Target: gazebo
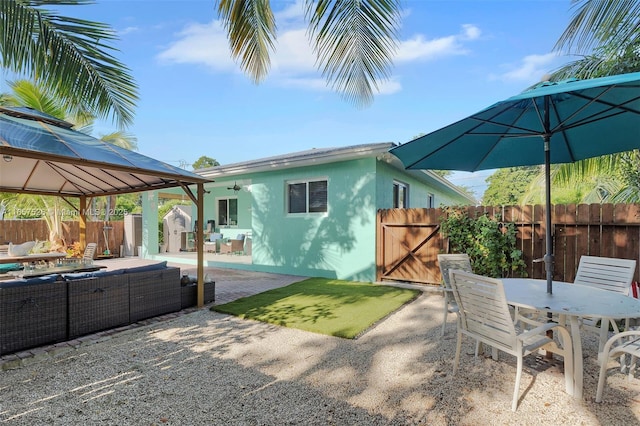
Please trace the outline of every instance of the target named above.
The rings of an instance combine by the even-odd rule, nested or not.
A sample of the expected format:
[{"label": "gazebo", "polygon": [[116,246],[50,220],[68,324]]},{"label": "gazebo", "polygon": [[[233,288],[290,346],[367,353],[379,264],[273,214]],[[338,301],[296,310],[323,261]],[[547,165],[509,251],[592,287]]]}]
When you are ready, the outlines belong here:
[{"label": "gazebo", "polygon": [[[57,196],[66,199],[77,197],[79,201],[80,243],[86,245],[86,214],[88,198],[177,187],[181,187],[197,207],[197,241],[203,242],[203,215],[204,183],[212,181],[193,173],[126,149],[106,143],[89,135],[73,130],[71,124],[30,108],[20,107],[16,108],[0,107],[0,192],[7,192]],[[197,303],[200,308],[204,303],[203,244],[197,244]],[[196,185],[196,193],[191,189]]]}]

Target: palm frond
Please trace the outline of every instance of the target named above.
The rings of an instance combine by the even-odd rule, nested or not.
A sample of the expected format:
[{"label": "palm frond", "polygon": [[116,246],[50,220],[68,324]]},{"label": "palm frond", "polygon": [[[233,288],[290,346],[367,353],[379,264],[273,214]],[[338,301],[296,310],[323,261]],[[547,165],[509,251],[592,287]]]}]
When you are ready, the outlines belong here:
[{"label": "palm frond", "polygon": [[621,41],[626,40],[637,40],[640,30],[638,17],[640,16],[640,3],[636,1],[586,0],[572,0],[572,7],[575,11],[569,24],[557,42],[555,48],[559,50],[576,48],[578,52],[587,52],[596,47],[615,40]]},{"label": "palm frond", "polygon": [[378,81],[389,78],[393,55],[397,47],[398,36],[397,31],[400,20],[400,3],[396,0],[306,0],[306,13],[310,22],[309,35],[318,59],[318,65],[327,81],[349,101],[362,105],[372,103],[374,91],[378,89]]},{"label": "palm frond", "polygon": [[589,181],[593,181],[595,177],[602,176],[607,176],[614,173],[619,156],[618,154],[613,154],[583,160],[572,163],[563,164],[555,167],[555,171],[552,182],[556,185],[569,187]]},{"label": "palm frond", "polygon": [[26,106],[45,113],[62,120],[66,119],[66,111],[56,100],[47,89],[28,80],[9,81],[7,85],[11,88],[15,106]]},{"label": "palm frond", "polygon": [[609,202],[614,203],[640,203],[640,188],[636,186],[624,186],[619,188],[618,192],[613,193],[611,197],[609,198]]},{"label": "palm frond", "polygon": [[127,68],[110,53],[117,50],[106,43],[118,39],[110,27],[101,23],[62,16],[43,8],[48,5],[78,5],[92,3],[88,0],[1,0],[0,5],[0,49],[2,53],[2,66],[17,72],[26,74],[53,89],[60,96],[72,103],[90,110],[100,117],[106,118],[110,117],[122,127],[132,123],[137,96],[137,86]]},{"label": "palm frond", "polygon": [[130,133],[123,131],[116,131],[101,136],[100,139],[101,141],[124,148],[130,150],[137,150],[137,137]]},{"label": "palm frond", "polygon": [[268,73],[270,66],[270,55],[273,50],[276,33],[275,19],[268,0],[219,0],[217,9],[223,25],[227,31],[229,40],[232,57],[240,62],[242,69],[249,74],[255,83],[262,81]]},{"label": "palm frond", "polygon": [[26,106],[74,124],[74,127],[79,127],[83,128],[91,124],[95,119],[94,115],[80,106],[72,107],[45,86],[28,80],[19,80],[7,83],[12,90],[12,93],[3,95],[7,101],[7,104],[13,106]]}]

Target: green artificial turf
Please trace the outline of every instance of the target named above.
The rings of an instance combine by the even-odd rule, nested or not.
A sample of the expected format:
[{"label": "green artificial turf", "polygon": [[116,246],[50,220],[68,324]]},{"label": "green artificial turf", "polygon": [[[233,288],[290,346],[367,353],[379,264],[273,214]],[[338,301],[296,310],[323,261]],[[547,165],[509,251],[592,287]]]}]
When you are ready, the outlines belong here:
[{"label": "green artificial turf", "polygon": [[241,318],[257,320],[278,325],[339,337],[354,338],[361,334],[374,324],[418,296],[419,291],[375,284],[322,278],[310,278],[300,282],[247,297],[229,303],[211,307],[211,310],[235,315]]}]

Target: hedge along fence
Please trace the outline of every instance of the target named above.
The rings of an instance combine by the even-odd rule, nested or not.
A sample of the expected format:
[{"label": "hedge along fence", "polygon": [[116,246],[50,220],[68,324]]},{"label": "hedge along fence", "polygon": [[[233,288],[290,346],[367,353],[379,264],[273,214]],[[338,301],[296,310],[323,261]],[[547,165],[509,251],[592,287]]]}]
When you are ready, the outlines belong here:
[{"label": "hedge along fence", "polygon": [[[45,221],[40,219],[20,219],[16,220],[0,220],[0,244],[7,244],[10,242],[16,244],[24,242],[37,240],[42,241],[48,241],[49,237],[49,229]],[[98,245],[96,252],[98,254],[103,254],[107,247],[107,242],[103,231],[105,226],[105,222],[87,222],[86,237],[86,242],[96,242]],[[106,234],[108,239],[108,246],[111,254],[118,255],[119,251],[124,239],[124,221],[107,222],[107,227],[111,227]],[[79,221],[65,221],[62,226],[63,228],[63,237],[68,246],[80,239]]]},{"label": "hedge along fence", "polygon": [[[554,266],[554,280],[573,282],[581,255],[624,258],[640,260],[640,204],[570,204],[553,206],[552,217],[552,230],[555,261]],[[434,284],[439,283],[441,279],[436,254],[448,252],[447,241],[440,235],[440,222],[446,210],[440,208],[430,209],[393,209],[379,210],[377,217],[377,247],[376,252],[377,280],[395,280]],[[516,241],[517,248],[521,250],[527,276],[542,279],[546,277],[543,262],[533,262],[545,255],[545,218],[543,205],[493,207],[489,206],[473,206],[460,208],[473,218],[483,213],[494,219],[515,224],[517,228]],[[633,280],[638,280],[638,269]]]}]

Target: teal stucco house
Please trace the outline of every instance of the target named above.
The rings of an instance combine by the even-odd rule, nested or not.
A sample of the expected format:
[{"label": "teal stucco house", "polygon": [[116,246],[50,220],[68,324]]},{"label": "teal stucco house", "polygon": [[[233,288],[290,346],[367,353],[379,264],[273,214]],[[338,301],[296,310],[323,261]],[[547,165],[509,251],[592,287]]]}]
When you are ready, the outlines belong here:
[{"label": "teal stucco house", "polygon": [[[205,265],[307,276],[314,276],[362,281],[374,281],[376,272],[376,214],[378,209],[399,208],[425,208],[446,205],[468,205],[476,202],[448,181],[429,171],[407,171],[396,157],[388,152],[395,143],[375,143],[344,147],[315,149],[279,156],[197,170],[198,174],[214,181],[205,185],[206,194],[204,204],[206,238],[211,240],[214,234],[223,234],[224,239],[245,236],[241,251],[221,254],[220,242],[208,242],[205,246]],[[143,196],[143,220],[147,246],[144,257],[195,264],[195,253],[158,253],[157,240],[153,238],[157,233],[157,207],[159,198],[168,197],[168,193],[150,192]]]}]

